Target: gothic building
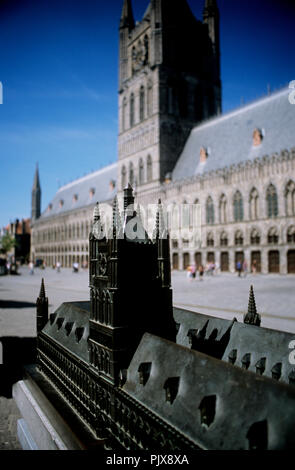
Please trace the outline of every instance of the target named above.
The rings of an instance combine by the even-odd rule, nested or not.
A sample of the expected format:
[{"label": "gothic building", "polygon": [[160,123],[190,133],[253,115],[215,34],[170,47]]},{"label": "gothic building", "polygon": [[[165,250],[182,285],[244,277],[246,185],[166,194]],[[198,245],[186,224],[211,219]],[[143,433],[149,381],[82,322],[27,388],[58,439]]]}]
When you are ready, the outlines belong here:
[{"label": "gothic building", "polygon": [[160,199],[169,212],[168,217],[174,227],[183,224],[183,220],[175,215],[181,204],[199,204],[201,208],[201,237],[194,245],[184,236],[171,239],[171,262],[174,269],[184,269],[193,262],[198,265],[213,261],[224,271],[234,272],[237,261],[245,259],[249,268],[255,265],[256,272],[295,273],[295,170],[294,166],[295,146],[293,131],[295,124],[295,107],[288,101],[289,89],[285,89],[225,114],[221,114],[220,54],[219,35],[219,11],[215,0],[205,0],[202,22],[193,16],[185,0],[151,0],[141,22],[134,22],[131,0],[124,0],[119,29],[119,115],[118,162],[62,187],[41,215],[36,182],[33,189],[33,203],[32,258],[46,259],[47,264],[55,264],[58,259],[65,266],[70,266],[75,261],[88,263],[88,243],[87,236],[95,199],[110,205],[115,193],[121,198],[123,189],[130,183],[134,187],[139,204],[155,203]]}]

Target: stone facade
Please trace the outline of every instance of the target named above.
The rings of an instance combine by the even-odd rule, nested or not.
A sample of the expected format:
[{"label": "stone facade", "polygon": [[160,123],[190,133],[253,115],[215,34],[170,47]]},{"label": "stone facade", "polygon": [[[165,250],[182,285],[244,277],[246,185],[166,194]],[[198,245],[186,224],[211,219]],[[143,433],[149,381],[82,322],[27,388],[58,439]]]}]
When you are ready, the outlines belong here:
[{"label": "stone facade", "polygon": [[[211,261],[217,263],[222,271],[234,272],[237,261],[245,259],[249,270],[254,266],[257,272],[295,273],[295,170],[294,166],[295,142],[293,135],[295,120],[295,107],[288,102],[287,89],[227,114],[218,116],[221,111],[221,93],[219,55],[219,15],[216,2],[206,0],[202,23],[194,18],[185,1],[152,0],[141,22],[135,24],[130,1],[124,0],[119,32],[120,38],[118,164],[62,188],[53,199],[53,211],[48,209],[33,223],[32,246],[32,259],[41,258],[51,265],[59,261],[66,267],[77,261],[81,263],[88,262],[88,244],[87,235],[95,201],[110,203],[116,192],[121,197],[123,188],[129,183],[134,187],[138,202],[142,204],[156,203],[160,197],[164,206],[199,203],[201,210],[201,244],[192,245],[182,238],[171,241],[171,264],[176,269],[185,269],[189,264],[205,265]],[[192,42],[202,46],[195,47],[193,59],[190,51]],[[82,202],[76,206],[72,201],[75,196]],[[92,191],[92,197],[79,197]],[[110,191],[108,187],[110,182],[116,186]],[[32,211],[37,214],[39,209],[35,206]]]},{"label": "stone facade", "polygon": [[[249,271],[256,259],[256,271],[264,273],[272,272],[289,273],[295,273],[295,226],[294,222],[295,210],[295,186],[294,182],[295,162],[295,147],[290,152],[284,151],[279,155],[268,156],[251,162],[247,161],[238,165],[192,178],[183,182],[176,181],[162,186],[153,194],[149,194],[145,201],[161,198],[168,207],[179,206],[183,204],[201,204],[201,245],[192,246],[184,239],[172,240],[171,250],[172,256],[172,265],[174,269],[184,269],[193,263],[205,265],[209,261],[213,261],[219,265],[222,271],[235,271],[238,259],[246,259]],[[241,193],[242,203],[242,214],[235,213],[235,195]],[[208,220],[208,203],[210,197],[213,204],[213,218],[212,222]],[[268,192],[274,188],[273,198],[269,199]]]}]

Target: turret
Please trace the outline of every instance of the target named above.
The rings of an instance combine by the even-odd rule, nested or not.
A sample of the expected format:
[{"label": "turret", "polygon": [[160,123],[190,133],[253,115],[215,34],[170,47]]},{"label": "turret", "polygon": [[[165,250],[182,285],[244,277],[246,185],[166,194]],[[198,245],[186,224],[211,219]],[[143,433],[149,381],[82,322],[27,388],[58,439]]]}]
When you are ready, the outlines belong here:
[{"label": "turret", "polygon": [[132,9],[131,0],[124,0],[120,22],[119,32],[120,32],[119,57],[119,89],[121,89],[123,84],[124,80],[126,80],[128,75],[128,48],[127,50],[128,42],[128,37],[130,32],[134,27],[134,19]]},{"label": "turret", "polygon": [[214,86],[214,100],[216,108],[216,114],[221,114],[221,91],[220,68],[220,45],[219,34],[220,36],[219,27],[219,12],[216,0],[205,0],[205,3],[203,13],[203,23],[207,26],[208,32],[208,38],[210,42],[209,46],[209,50],[212,55],[212,63],[211,63]]},{"label": "turret", "polygon": [[37,312],[36,319],[37,333],[39,333],[44,327],[48,321],[48,299],[46,296],[45,291],[44,280],[42,277],[40,292],[38,297],[36,301],[36,314]]},{"label": "turret", "polygon": [[158,275],[161,282],[161,287],[171,289],[171,279],[170,260],[169,239],[169,235],[168,230],[165,224],[161,199],[158,199],[158,207],[156,217],[156,223],[153,235],[153,240],[157,245],[158,271]]},{"label": "turret", "polygon": [[31,216],[32,222],[33,222],[40,217],[41,213],[41,189],[39,177],[38,165],[37,163],[35,172],[33,185],[32,190],[32,205]]}]

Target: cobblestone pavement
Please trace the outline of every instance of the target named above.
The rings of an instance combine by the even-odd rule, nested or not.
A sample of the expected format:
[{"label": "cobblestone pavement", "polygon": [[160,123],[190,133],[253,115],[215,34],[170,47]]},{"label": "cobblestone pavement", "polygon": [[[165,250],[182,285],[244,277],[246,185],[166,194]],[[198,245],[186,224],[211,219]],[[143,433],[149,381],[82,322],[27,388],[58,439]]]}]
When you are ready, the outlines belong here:
[{"label": "cobblestone pavement", "polygon": [[[172,272],[173,298],[174,305],[187,309],[219,317],[231,319],[235,316],[240,322],[247,308],[250,284],[254,286],[257,308],[262,317],[262,326],[295,333],[295,275],[286,276],[273,274],[267,275],[249,275],[245,278],[238,278],[235,274],[222,273],[212,276],[205,276],[202,282],[197,279],[192,281],[188,280],[185,272]],[[49,299],[50,312],[54,312],[63,301],[89,300],[88,271],[81,271],[75,274],[69,269],[62,269],[60,273],[48,268],[44,271],[36,269],[34,275],[30,275],[28,268],[21,268],[19,276],[0,276],[0,364],[6,361],[8,347],[18,351],[36,336],[35,319],[35,302],[39,293],[41,280],[44,276],[46,294]],[[1,395],[1,382],[0,384],[0,450],[7,449],[12,450],[20,448],[16,436],[16,421],[20,417],[13,399],[6,393]]]}]

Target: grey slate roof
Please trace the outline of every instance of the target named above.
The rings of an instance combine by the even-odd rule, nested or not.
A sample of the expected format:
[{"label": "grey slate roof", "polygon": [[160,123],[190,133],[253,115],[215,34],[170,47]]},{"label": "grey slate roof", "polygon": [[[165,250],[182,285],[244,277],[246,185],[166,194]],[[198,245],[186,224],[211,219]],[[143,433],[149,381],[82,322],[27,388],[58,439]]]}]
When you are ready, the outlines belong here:
[{"label": "grey slate roof", "polygon": [[[295,445],[294,427],[295,411],[294,407],[295,389],[286,385],[244,370],[196,351],[193,351],[158,337],[145,333],[127,371],[127,380],[122,389],[159,417],[184,434],[201,448],[207,449],[226,450],[249,449],[247,435],[254,423],[266,422],[267,430],[267,446],[268,450],[283,448],[288,441],[288,449]],[[178,392],[172,404],[165,399],[165,384],[168,378],[179,378]],[[215,405],[208,407],[207,414],[212,414],[212,423],[208,426],[201,423],[201,410],[206,396],[207,400],[215,397]],[[150,375],[144,386],[140,383],[138,370],[142,363],[151,363]],[[245,412],[251,406],[251,413]],[[285,407],[280,407],[283,401]]]},{"label": "grey slate roof", "polygon": [[65,302],[58,308],[54,314],[51,314],[48,322],[43,329],[42,332],[74,355],[88,363],[89,361],[88,341],[89,331],[90,301],[81,301],[79,302]]},{"label": "grey slate roof", "polygon": [[[115,197],[116,191],[116,186],[112,191],[110,188],[110,181],[113,180],[116,184],[117,176],[117,163],[114,163],[88,175],[72,182],[60,188],[55,195],[50,204],[52,209],[46,209],[42,214],[41,219],[57,215],[69,211],[81,208],[89,205],[93,205],[96,201],[101,202],[109,201]],[[95,188],[95,194],[91,199],[90,195],[90,189]],[[73,199],[74,195],[79,196],[75,202]],[[63,205],[60,207],[60,201],[63,201]]]},{"label": "grey slate roof", "polygon": [[[234,164],[279,152],[285,149],[289,150],[295,146],[295,105],[291,105],[288,99],[290,89],[286,88],[278,92],[231,112],[209,120],[197,126],[193,129],[177,162],[172,175],[172,180],[179,180],[209,171],[220,169]],[[259,128],[265,134],[261,146],[253,147],[252,136],[255,128]],[[208,150],[209,155],[205,164],[200,164],[200,150],[203,146]]]},{"label": "grey slate roof", "polygon": [[[294,365],[290,364],[289,357],[290,350],[288,346],[291,340],[294,339],[294,334],[250,325],[235,321],[232,325],[224,353],[221,358],[223,361],[228,362],[230,353],[236,349],[236,355],[235,366],[242,367],[243,358],[246,354],[250,354],[250,364],[248,368],[249,371],[256,372],[256,364],[263,358],[265,358],[265,368],[263,375],[271,378],[273,368],[280,363],[281,373],[279,380],[288,384],[290,375],[294,369]],[[180,325],[176,340],[177,343],[185,347],[190,347],[188,335],[190,330],[201,331],[204,327],[205,331],[204,339],[210,343],[210,337],[214,330],[217,329],[216,341],[218,343],[231,326],[231,321],[224,319],[199,313],[173,307],[174,320]]]}]

